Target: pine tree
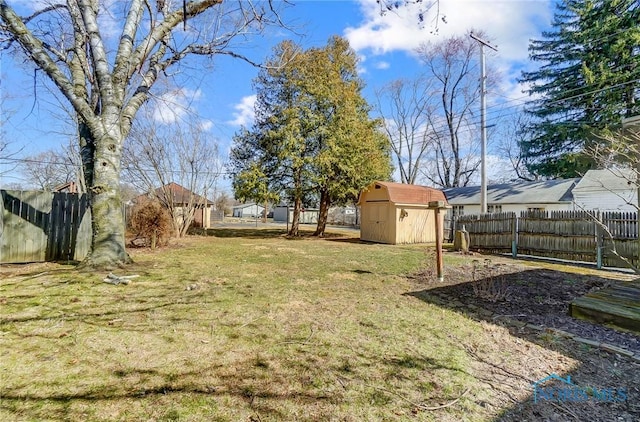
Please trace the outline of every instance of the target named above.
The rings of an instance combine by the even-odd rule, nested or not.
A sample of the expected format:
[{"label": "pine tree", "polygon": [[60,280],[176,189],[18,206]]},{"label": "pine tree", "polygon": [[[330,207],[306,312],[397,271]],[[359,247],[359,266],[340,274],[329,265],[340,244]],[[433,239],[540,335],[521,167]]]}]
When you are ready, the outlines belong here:
[{"label": "pine tree", "polygon": [[543,32],[541,40],[533,40],[529,47],[531,60],[542,63],[539,69],[531,72],[523,72],[521,81],[530,84],[529,93],[540,98],[531,102],[527,110],[536,119],[527,129],[531,135],[522,145],[524,153],[532,162],[530,169],[533,173],[548,177],[573,177],[598,165],[586,151],[602,141],[601,133],[620,124],[621,118],[640,113],[638,92],[640,73],[640,29],[638,25],[640,10],[637,0],[564,0],[558,4],[551,31]]}]

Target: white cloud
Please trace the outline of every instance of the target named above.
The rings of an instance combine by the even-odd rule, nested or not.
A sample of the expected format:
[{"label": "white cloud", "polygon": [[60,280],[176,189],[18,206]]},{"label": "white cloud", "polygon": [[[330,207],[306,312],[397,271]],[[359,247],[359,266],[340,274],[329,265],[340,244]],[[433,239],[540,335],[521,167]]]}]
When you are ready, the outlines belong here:
[{"label": "white cloud", "polygon": [[199,100],[202,96],[201,90],[192,90],[184,88],[180,88],[167,92],[156,99],[153,114],[153,119],[162,124],[171,124],[181,120],[188,112],[194,102]]},{"label": "white cloud", "polygon": [[255,104],[257,97],[256,95],[244,96],[240,102],[234,106],[235,111],[236,110],[233,114],[234,119],[227,123],[238,126],[249,126],[253,123],[255,116]]},{"label": "white cloud", "polygon": [[205,132],[206,132],[210,131],[213,127],[214,125],[213,121],[209,120],[201,120],[199,124],[201,130]]},{"label": "white cloud", "polygon": [[376,69],[383,70],[389,69],[391,65],[390,64],[389,62],[385,61],[379,61],[374,64]]},{"label": "white cloud", "polygon": [[446,22],[438,21],[438,34],[431,34],[435,23],[433,19],[434,9],[426,16],[424,29],[420,27],[417,17],[421,4],[405,6],[381,16],[380,7],[375,0],[358,0],[364,18],[361,26],[345,28],[345,36],[356,51],[368,50],[377,55],[395,51],[406,51],[412,53],[422,42],[435,41],[455,35],[461,35],[472,29],[484,31],[493,43],[498,45],[500,58],[509,61],[522,61],[527,59],[529,39],[540,35],[540,25],[548,25],[552,14],[550,0],[521,0],[517,1],[503,0],[440,0],[440,16],[446,18]]}]

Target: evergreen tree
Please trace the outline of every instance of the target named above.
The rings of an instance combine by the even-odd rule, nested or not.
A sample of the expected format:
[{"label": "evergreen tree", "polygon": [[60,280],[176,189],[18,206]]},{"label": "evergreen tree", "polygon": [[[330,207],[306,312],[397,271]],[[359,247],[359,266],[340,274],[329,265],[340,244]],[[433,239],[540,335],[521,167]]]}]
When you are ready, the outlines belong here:
[{"label": "evergreen tree", "polygon": [[386,140],[378,130],[378,122],[370,120],[368,113],[370,108],[361,95],[363,84],[357,74],[357,57],[344,39],[334,36],[325,47],[304,51],[289,41],[281,43],[275,50],[272,58],[254,83],[257,91],[256,116],[254,127],[236,134],[231,152],[229,169],[232,175],[236,196],[256,191],[255,186],[260,185],[260,192],[274,196],[279,194],[294,201],[294,213],[289,235],[297,235],[300,210],[304,204],[319,201],[321,207],[317,235],[323,235],[329,206],[333,203],[342,203],[356,198],[360,190],[375,179],[388,178],[390,171],[390,162]]},{"label": "evergreen tree", "polygon": [[313,49],[307,52],[308,63],[305,78],[306,89],[313,99],[313,107],[323,123],[314,134],[318,154],[314,161],[314,183],[317,187],[319,199],[319,215],[317,228],[314,235],[323,236],[328,216],[328,211],[331,205],[343,205],[351,200],[355,200],[363,188],[375,180],[389,178],[390,172],[389,141],[380,131],[381,121],[371,120],[369,116],[371,108],[362,95],[363,83],[357,73],[357,56],[344,38],[332,37],[326,47],[321,49]]},{"label": "evergreen tree", "polygon": [[522,145],[524,153],[531,163],[530,169],[533,173],[548,177],[573,177],[599,164],[586,151],[602,141],[601,132],[620,125],[621,118],[640,113],[639,93],[640,63],[640,26],[640,7],[637,0],[564,0],[558,3],[551,31],[543,32],[541,40],[533,40],[529,47],[531,60],[542,63],[539,69],[531,72],[523,72],[521,81],[530,84],[529,94],[540,97],[532,101],[527,110],[534,117],[534,121],[527,129],[531,136]]}]

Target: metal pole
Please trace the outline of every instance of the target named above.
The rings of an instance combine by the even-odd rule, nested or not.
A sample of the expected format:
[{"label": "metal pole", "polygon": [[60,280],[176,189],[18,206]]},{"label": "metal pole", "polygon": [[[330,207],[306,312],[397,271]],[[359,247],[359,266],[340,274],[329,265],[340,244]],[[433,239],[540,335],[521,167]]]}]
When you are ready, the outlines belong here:
[{"label": "metal pole", "polygon": [[480,56],[481,78],[480,82],[481,88],[480,96],[481,102],[481,182],[480,213],[487,213],[487,185],[486,162],[487,127],[486,122],[486,73],[484,47],[484,45],[496,51],[498,50],[487,43],[487,42],[477,37],[473,33],[469,33],[471,38],[479,42],[480,46]]}]

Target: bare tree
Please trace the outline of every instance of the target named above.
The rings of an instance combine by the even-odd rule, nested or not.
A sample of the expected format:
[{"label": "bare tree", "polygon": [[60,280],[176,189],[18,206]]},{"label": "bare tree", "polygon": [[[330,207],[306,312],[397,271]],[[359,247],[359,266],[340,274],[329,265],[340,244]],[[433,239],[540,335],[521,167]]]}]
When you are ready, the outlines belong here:
[{"label": "bare tree", "polygon": [[[47,76],[72,106],[77,116],[80,149],[85,180],[90,197],[93,233],[91,250],[84,262],[84,266],[101,267],[117,265],[131,261],[125,249],[123,216],[121,211],[120,174],[124,140],[128,135],[137,112],[153,93],[157,81],[188,58],[209,57],[220,54],[243,58],[233,41],[260,31],[268,25],[283,26],[274,7],[281,7],[285,2],[195,0],[182,2],[137,0],[116,3],[96,0],[68,0],[63,3],[52,2],[39,8],[29,16],[20,16],[7,0],[0,0],[0,48],[16,47],[23,55]],[[195,65],[205,65],[204,60]]]},{"label": "bare tree", "polygon": [[195,218],[196,212],[207,212],[208,198],[213,191],[214,186],[221,173],[222,164],[219,155],[217,142],[209,138],[201,122],[192,115],[189,120],[183,121],[167,127],[154,122],[150,119],[140,120],[135,123],[125,146],[125,153],[123,159],[123,170],[125,179],[139,190],[154,195],[168,211],[172,218],[175,234],[179,237],[186,235]]},{"label": "bare tree", "polygon": [[413,80],[401,79],[392,82],[376,92],[378,113],[387,117],[383,119],[384,129],[390,141],[391,149],[401,183],[415,184],[424,156],[432,146],[433,137],[429,133],[429,115],[434,112],[434,98],[436,94],[432,86],[432,81],[425,78],[417,78]]},{"label": "bare tree", "polygon": [[215,209],[218,211],[222,211],[225,215],[230,214],[232,210],[232,206],[234,202],[233,197],[227,192],[223,191],[218,194],[214,199]]},{"label": "bare tree", "polygon": [[15,159],[20,151],[12,151],[10,143],[6,136],[5,129],[4,130],[11,113],[5,108],[5,93],[3,89],[0,89],[0,176],[3,176],[13,171],[17,166],[18,161]]},{"label": "bare tree", "polygon": [[[478,81],[480,74],[477,64],[478,45],[469,36],[456,36],[436,43],[426,43],[419,47],[418,52],[427,69],[425,77],[437,95],[437,101],[428,114],[427,138],[432,144],[433,154],[429,156],[428,165],[423,168],[424,177],[436,186],[447,187],[467,186],[480,163],[478,151],[474,138],[479,131],[480,122],[476,110],[479,106],[480,88]],[[487,79],[488,90],[495,85],[494,79]]]},{"label": "bare tree", "polygon": [[[78,182],[81,177],[81,169],[82,165],[76,144],[71,142],[66,146],[57,150],[50,150],[22,159],[22,172],[34,187],[41,190],[50,191],[59,186],[71,182]],[[80,189],[82,192],[82,185],[80,182]]]},{"label": "bare tree", "polygon": [[[604,134],[601,139],[605,142],[597,142],[591,147],[585,150],[587,155],[617,178],[623,180],[630,187],[636,190],[636,195],[625,195],[611,189],[607,190],[619,197],[624,203],[636,209],[636,215],[640,215],[640,167],[640,123],[637,121],[619,131],[610,131]],[[640,267],[634,264],[630,258],[621,254],[617,249],[615,239],[609,227],[593,213],[585,210],[609,240],[607,244],[609,251],[637,274],[640,275]],[[640,231],[638,234],[637,257],[640,261]],[[601,184],[604,189],[608,187]]]},{"label": "bare tree", "polygon": [[501,125],[503,129],[499,135],[500,139],[497,144],[497,150],[500,156],[508,160],[511,167],[517,178],[522,180],[529,181],[537,180],[537,176],[528,171],[528,160],[522,148],[523,142],[527,139],[529,135],[526,128],[528,126],[530,117],[523,113],[515,113],[511,119],[507,120]]}]

